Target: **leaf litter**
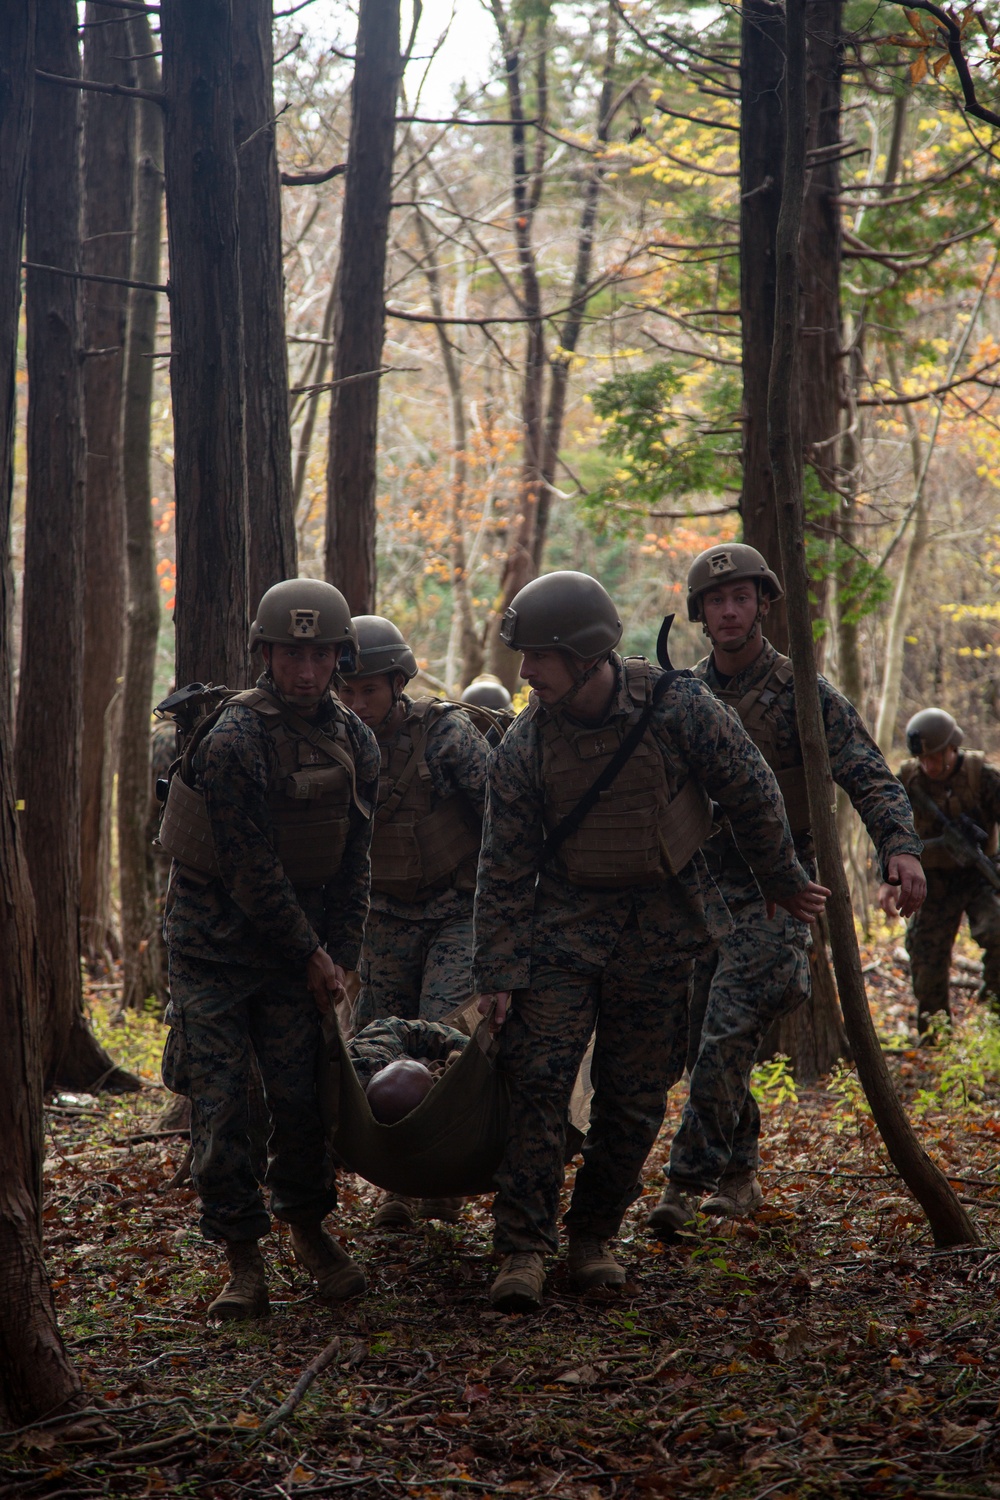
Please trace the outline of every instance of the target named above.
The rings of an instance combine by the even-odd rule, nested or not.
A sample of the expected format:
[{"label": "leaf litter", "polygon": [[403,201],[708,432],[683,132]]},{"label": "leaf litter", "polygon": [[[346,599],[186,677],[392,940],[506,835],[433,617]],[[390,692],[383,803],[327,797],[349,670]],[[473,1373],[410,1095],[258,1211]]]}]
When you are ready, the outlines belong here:
[{"label": "leaf litter", "polygon": [[414,1234],[378,1237],[369,1227],[378,1192],[354,1177],[344,1178],[336,1231],[366,1268],[368,1296],[333,1310],[315,1300],[280,1225],[262,1244],[271,1274],[272,1317],[260,1324],[207,1327],[204,1314],[222,1279],[219,1252],[199,1237],[191,1185],[167,1189],[184,1157],[185,1141],[156,1127],[170,1096],[156,1085],[160,1024],[147,1016],[110,1031],[105,1013],[112,986],[91,985],[90,1008],[104,1040],[149,1083],[140,1097],[57,1096],[47,1107],[44,1218],[47,1260],[62,1330],[83,1379],[88,1409],[102,1414],[116,1436],[89,1447],[66,1441],[55,1424],[5,1438],[0,1455],[0,1497],[185,1495],[237,1500],[245,1496],[449,1496],[482,1494],[591,1500],[722,1495],[739,1500],[801,1500],[819,1496],[1000,1497],[1000,1174],[1000,1027],[975,1002],[967,983],[974,961],[959,954],[953,1000],[957,1025],[932,1048],[915,1048],[905,958],[884,928],[863,950],[870,996],[894,1075],[926,1143],[977,1217],[983,1249],[936,1252],[921,1212],[889,1164],[848,1065],[811,1088],[796,1087],[779,1063],[761,1068],[764,1207],[752,1222],[703,1221],[677,1245],[662,1246],[642,1233],[685,1092],[679,1085],[619,1244],[629,1277],[623,1290],[574,1293],[562,1258],[550,1265],[545,1301],[538,1315],[504,1318],[487,1307],[493,1274],[488,1199],[470,1202],[457,1226],[423,1223]]}]

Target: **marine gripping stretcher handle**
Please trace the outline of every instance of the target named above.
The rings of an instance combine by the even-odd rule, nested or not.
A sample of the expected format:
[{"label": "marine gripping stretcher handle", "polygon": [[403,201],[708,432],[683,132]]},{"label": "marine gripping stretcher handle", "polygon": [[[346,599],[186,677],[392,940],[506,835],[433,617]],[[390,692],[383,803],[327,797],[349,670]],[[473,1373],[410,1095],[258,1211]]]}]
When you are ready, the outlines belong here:
[{"label": "marine gripping stretcher handle", "polygon": [[956,863],[962,867],[975,869],[995,890],[1000,891],[1000,872],[992,860],[978,847],[977,835],[985,842],[986,833],[969,820],[955,821],[949,818],[933,799],[919,786],[912,785],[908,788],[910,797],[916,807],[935,818],[942,827],[942,833],[938,839],[925,842],[925,851],[931,843],[938,843],[955,859]]}]

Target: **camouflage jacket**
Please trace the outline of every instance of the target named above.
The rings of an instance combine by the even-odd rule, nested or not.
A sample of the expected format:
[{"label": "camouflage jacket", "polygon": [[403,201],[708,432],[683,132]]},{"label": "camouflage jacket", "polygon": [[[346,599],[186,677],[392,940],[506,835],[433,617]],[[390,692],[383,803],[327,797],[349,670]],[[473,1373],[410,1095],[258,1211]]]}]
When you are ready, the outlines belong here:
[{"label": "camouflage jacket", "polygon": [[388,1017],[370,1022],[346,1045],[359,1081],[366,1088],[376,1073],[393,1061],[406,1057],[429,1063],[443,1061],[453,1052],[463,1050],[469,1038],[460,1031],[447,1025],[415,1019],[410,1020],[399,1017]]},{"label": "camouflage jacket", "polygon": [[[486,789],[486,768],[489,750],[488,742],[463,711],[450,709],[437,717],[426,737],[425,757],[434,796],[440,800],[461,792],[481,819],[484,812]],[[377,890],[371,893],[371,908],[396,916],[416,920],[446,920],[470,912],[473,900],[472,892],[448,889],[421,903],[406,902]],[[400,700],[408,713],[414,700],[404,693]]]},{"label": "camouflage jacket", "polygon": [[[475,909],[474,983],[479,993],[519,988],[529,985],[533,955],[575,971],[606,963],[633,908],[650,954],[692,954],[707,942],[721,940],[732,924],[700,850],[680,873],[659,885],[602,891],[574,886],[539,865],[545,835],[541,741],[537,721],[525,710],[490,756],[486,818]],[[804,888],[809,878],[797,861],[774,776],[731,712],[687,672],[677,677],[653,712],[650,726],[662,752],[671,797],[692,774],[729,816],[739,843],[769,897],[787,897]],[[621,658],[613,655],[618,685],[606,722],[635,720],[639,713],[624,687]]]},{"label": "camouflage jacket", "polygon": [[[354,807],[343,861],[336,877],[323,888],[296,888],[287,880],[274,849],[267,791],[277,763],[273,739],[258,713],[243,704],[230,704],[200,744],[193,757],[194,783],[204,791],[221,876],[200,885],[175,866],[163,925],[170,949],[205,960],[263,967],[302,964],[319,944],[325,945],[333,961],[350,970],[357,966],[368,907],[370,822]],[[358,796],[373,807],[377,791],[379,756],[374,735],[329,694],[317,708],[314,721],[321,728],[339,718],[345,721],[353,750]],[[274,693],[274,684],[266,672],[256,685]]]},{"label": "camouflage jacket", "polygon": [[[854,706],[820,674],[819,688],[833,779],[844,790],[861,817],[876,848],[884,878],[889,858],[895,854],[919,854],[923,844],[915,833],[909,799],[889,767]],[[756,900],[757,894],[753,877],[725,829],[708,845],[709,866],[720,880],[727,902],[735,898],[738,892]],[[781,769],[803,764],[797,725],[793,682],[789,681],[776,694],[770,712],[778,727],[777,759]],[[755,661],[725,684],[727,692],[745,694],[769,675],[778,654],[767,640]],[[713,690],[722,686],[712,656],[707,656],[692,671]],[[796,836],[796,848],[802,862],[813,869],[814,849],[809,832]]]}]

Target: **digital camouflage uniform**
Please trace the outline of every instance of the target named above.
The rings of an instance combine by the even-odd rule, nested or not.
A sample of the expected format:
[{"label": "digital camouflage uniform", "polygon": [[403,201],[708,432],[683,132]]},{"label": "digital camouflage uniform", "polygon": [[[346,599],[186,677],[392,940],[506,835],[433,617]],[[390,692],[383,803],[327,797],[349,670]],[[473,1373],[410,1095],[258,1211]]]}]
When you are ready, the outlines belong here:
[{"label": "digital camouflage uniform", "polygon": [[[692,987],[688,1057],[691,1090],[671,1149],[668,1173],[671,1182],[683,1190],[712,1192],[726,1174],[735,1177],[757,1172],[760,1114],[748,1083],[758,1047],[771,1024],[800,1005],[810,994],[810,927],[780,909],[770,920],[754,875],[724,828],[706,848],[706,858],[733,917],[733,927],[715,950],[704,951],[696,958]],[[833,777],[849,796],[875,844],[884,873],[892,854],[919,854],[921,844],[915,834],[906,798],[854,707],[821,675],[820,694]],[[770,675],[781,658],[766,640],[758,658],[735,677],[725,679],[717,672],[712,655],[704,659],[693,672],[714,691],[741,698]],[[780,684],[768,708],[774,731],[778,770],[802,765],[791,680]],[[814,851],[809,831],[798,826],[794,840],[801,864],[815,877]],[[806,813],[790,820],[801,825]]]},{"label": "digital camouflage uniform", "polygon": [[359,1081],[365,1089],[377,1073],[394,1061],[404,1058],[411,1058],[427,1064],[446,1061],[452,1053],[462,1051],[469,1039],[467,1035],[450,1026],[419,1020],[410,1020],[399,1017],[389,1017],[371,1022],[347,1044],[347,1049]]},{"label": "digital camouflage uniform", "polygon": [[[918,1008],[918,1028],[925,1031],[927,1018],[939,1012],[950,1016],[949,981],[952,948],[964,913],[968,918],[970,933],[983,950],[984,973],[979,999],[1000,1002],[1000,896],[975,869],[963,868],[932,842],[941,832],[926,812],[917,811],[914,815],[928,843],[922,860],[927,880],[927,897],[921,909],[909,920],[905,941],[911,964],[912,985]],[[945,782],[933,782],[923,775],[916,760],[904,763],[899,776],[924,791],[952,819],[963,813],[988,834],[987,851],[996,847],[996,829],[1000,819],[1000,772],[984,762],[975,777],[969,773],[977,752],[960,752],[952,775]]]},{"label": "digital camouflage uniform", "polygon": [[[370,822],[353,804],[340,871],[323,887],[292,887],[274,850],[268,792],[277,767],[274,739],[255,710],[231,703],[195,751],[192,768],[207,805],[220,877],[205,880],[174,864],[167,902],[165,929],[170,959],[171,1002],[169,1019],[180,1044],[171,1055],[183,1061],[184,1079],[169,1077],[169,1044],[164,1079],[192,1100],[192,1178],[202,1203],[201,1229],[209,1240],[252,1241],[269,1232],[269,1222],[251,1166],[248,1147],[247,1088],[251,1046],[258,1060],[272,1122],[266,1179],[275,1216],[292,1224],[317,1224],[337,1203],[316,1100],[315,1073],[321,1018],[304,976],[307,959],[320,943],[345,970],[357,965],[368,902]],[[371,805],[376,795],[379,760],[374,735],[328,694],[309,721],[320,730],[344,722],[353,754],[358,797]],[[270,676],[264,673],[257,687],[274,693]]]},{"label": "digital camouflage uniform", "polygon": [[[729,917],[699,851],[679,871],[655,884],[599,889],[569,883],[556,865],[539,870],[546,825],[547,788],[542,771],[545,721],[572,734],[581,727],[558,710],[545,710],[532,702],[490,756],[486,818],[476,900],[474,976],[479,993],[512,990],[511,1008],[501,1033],[500,1065],[507,1071],[511,1092],[510,1132],[496,1180],[495,1244],[501,1254],[555,1250],[567,1107],[582,1056],[596,1026],[590,1127],[567,1221],[571,1235],[613,1239],[627,1208],[640,1194],[640,1172],[662,1121],[667,1091],[683,1070],[687,1028],[687,993],[692,966],[699,949],[728,930]],[[809,883],[788,836],[775,779],[732,715],[690,674],[680,674],[653,710],[650,726],[672,799],[692,777],[730,814],[741,846],[771,897],[790,897]],[[612,654],[618,687],[604,725],[616,730],[636,721],[640,712],[626,688],[621,657]]]},{"label": "digital camouflage uniform", "polygon": [[[438,1021],[471,997],[472,915],[477,853],[473,853],[428,895],[413,902],[379,890],[379,861],[373,850],[373,882],[361,964],[363,987],[358,1001],[357,1026],[362,1028],[374,1019],[390,1016]],[[435,804],[459,794],[477,828],[482,821],[488,744],[465,712],[449,707],[435,717],[426,737],[425,760]],[[406,726],[405,718],[397,731],[381,745],[384,766],[395,741]],[[404,693],[400,700],[410,718],[414,701]]]}]

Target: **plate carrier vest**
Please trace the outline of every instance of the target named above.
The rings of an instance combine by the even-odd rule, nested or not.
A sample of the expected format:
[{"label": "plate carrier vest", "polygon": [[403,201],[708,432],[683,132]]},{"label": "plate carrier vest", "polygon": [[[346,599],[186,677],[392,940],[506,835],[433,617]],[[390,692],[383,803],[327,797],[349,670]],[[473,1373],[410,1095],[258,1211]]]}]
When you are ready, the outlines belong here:
[{"label": "plate carrier vest", "polygon": [[[607,889],[657,885],[680,872],[706,840],[713,824],[713,804],[700,783],[690,777],[672,798],[669,790],[663,752],[652,730],[648,728],[631,756],[576,829],[558,847],[553,866],[572,885]],[[528,710],[538,725],[541,739],[545,827],[550,832],[569,815],[618,750],[628,730],[629,720],[593,728],[573,725],[563,713],[551,715],[540,703]],[[625,687],[636,709],[641,711],[652,694],[653,678],[649,662],[641,656],[623,659]]]},{"label": "plate carrier vest", "polygon": [[354,761],[345,722],[339,718],[321,731],[270,694],[258,689],[231,693],[218,709],[198,723],[171,777],[159,835],[159,846],[190,874],[208,879],[218,876],[211,824],[203,792],[192,785],[192,754],[231,704],[243,704],[259,715],[275,744],[277,766],[267,793],[276,853],[291,884],[306,887],[323,886],[338,873],[346,844],[352,803],[367,817],[371,814],[357,794]]},{"label": "plate carrier vest", "polygon": [[[934,783],[924,776],[921,780],[921,788],[949,819],[953,820],[963,814],[987,830],[988,838],[984,851],[989,856],[998,851],[998,824],[985,822],[979,803],[985,754],[979,751],[962,751],[961,759],[952,776],[944,783]],[[914,825],[918,835],[926,844],[920,860],[925,870],[955,870],[961,868],[940,842],[941,827],[929,812],[914,805],[913,810]],[[899,779],[908,791],[920,772],[919,759],[908,759],[900,768]]]},{"label": "plate carrier vest", "polygon": [[789,658],[778,653],[767,676],[744,694],[713,686],[713,691],[720,700],[735,710],[745,730],[775,775],[784,800],[786,813],[791,833],[800,836],[809,831],[810,819],[804,769],[801,763],[790,767],[781,767],[778,762],[778,723],[772,707],[776,698],[793,678],[793,668]]},{"label": "plate carrier vest", "polygon": [[[370,853],[372,890],[405,902],[423,901],[449,888],[474,892],[482,831],[480,818],[462,792],[441,799],[434,792],[426,756],[427,737],[442,715],[459,707],[434,700],[420,700],[410,703],[407,716],[393,740],[381,746],[382,765]],[[482,710],[468,715],[479,726]]]}]

